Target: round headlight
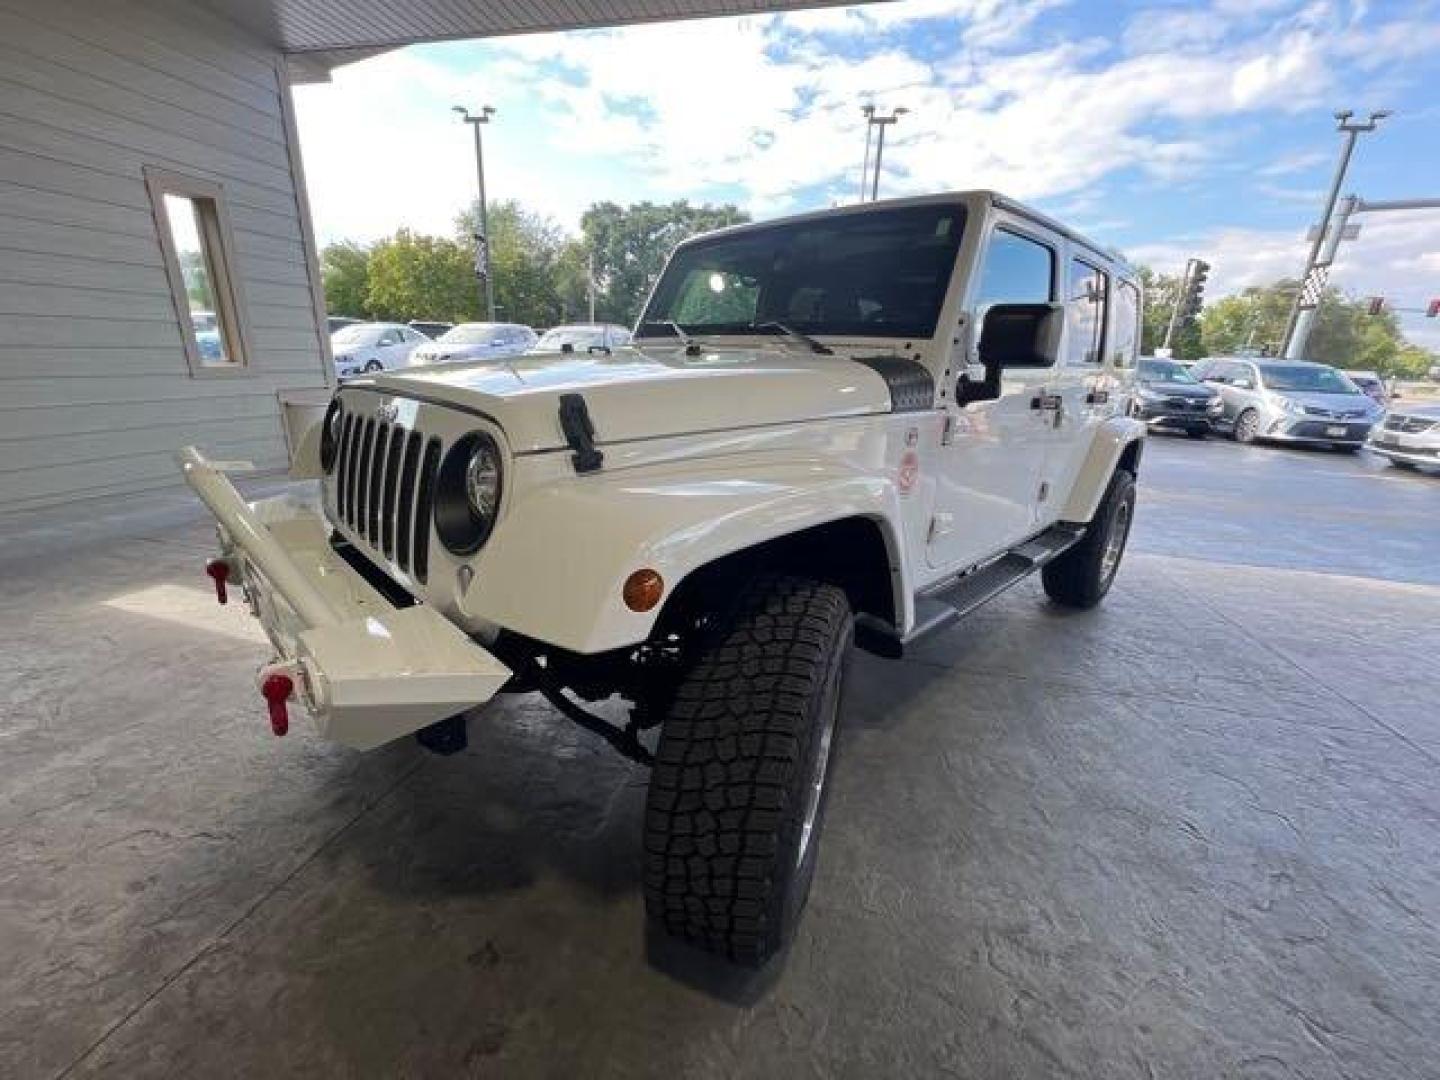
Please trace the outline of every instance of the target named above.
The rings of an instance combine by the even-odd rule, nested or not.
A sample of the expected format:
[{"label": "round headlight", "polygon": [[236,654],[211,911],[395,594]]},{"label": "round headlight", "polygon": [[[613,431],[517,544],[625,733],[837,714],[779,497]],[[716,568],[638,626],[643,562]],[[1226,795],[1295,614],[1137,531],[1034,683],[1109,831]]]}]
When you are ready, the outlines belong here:
[{"label": "round headlight", "polygon": [[478,443],[467,465],[465,475],[465,490],[471,509],[482,518],[489,519],[493,518],[498,508],[500,492],[500,477],[501,467],[497,448],[491,440],[485,438]]},{"label": "round headlight", "polygon": [[328,473],[334,469],[340,439],[342,415],[337,397],[331,400],[323,421],[320,443],[320,461],[323,470]]},{"label": "round headlight", "polygon": [[503,492],[503,463],[498,445],[489,434],[476,432],[457,440],[449,449],[442,460],[437,478],[433,509],[436,534],[447,550],[456,555],[471,555],[484,544],[494,525]]}]

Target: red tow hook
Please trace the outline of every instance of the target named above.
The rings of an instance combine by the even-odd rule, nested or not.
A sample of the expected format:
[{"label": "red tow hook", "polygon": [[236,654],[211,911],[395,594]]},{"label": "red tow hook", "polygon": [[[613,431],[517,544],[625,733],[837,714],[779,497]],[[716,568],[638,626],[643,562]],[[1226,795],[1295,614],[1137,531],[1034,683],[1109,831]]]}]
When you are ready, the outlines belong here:
[{"label": "red tow hook", "polygon": [[280,671],[274,671],[265,676],[260,687],[261,693],[267,704],[272,732],[277,736],[283,736],[287,734],[289,726],[288,710],[287,703],[294,689],[294,682],[290,675]]},{"label": "red tow hook", "polygon": [[205,572],[214,582],[218,604],[226,605],[228,599],[226,585],[230,577],[231,569],[229,562],[225,559],[217,558],[209,561],[205,567]]}]

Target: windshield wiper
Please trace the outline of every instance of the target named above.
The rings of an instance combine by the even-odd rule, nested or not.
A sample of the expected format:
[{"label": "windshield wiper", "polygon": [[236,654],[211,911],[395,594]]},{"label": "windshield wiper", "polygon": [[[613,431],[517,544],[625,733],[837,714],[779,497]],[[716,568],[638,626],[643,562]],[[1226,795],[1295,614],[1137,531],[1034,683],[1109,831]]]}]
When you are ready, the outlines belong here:
[{"label": "windshield wiper", "polygon": [[700,346],[683,328],[678,322],[666,319],[659,320],[648,320],[644,325],[662,326],[670,330],[683,343],[687,355],[700,355]]},{"label": "windshield wiper", "polygon": [[809,347],[813,353],[824,355],[833,355],[833,350],[816,339],[777,321],[768,321],[758,324],[752,323],[749,328],[757,331],[778,333],[801,342]]}]

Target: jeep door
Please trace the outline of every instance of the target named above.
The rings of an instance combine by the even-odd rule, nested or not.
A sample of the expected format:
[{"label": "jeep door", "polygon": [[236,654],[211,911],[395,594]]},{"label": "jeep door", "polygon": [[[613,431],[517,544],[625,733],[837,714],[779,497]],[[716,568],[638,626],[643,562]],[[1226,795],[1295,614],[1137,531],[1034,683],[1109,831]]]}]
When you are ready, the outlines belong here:
[{"label": "jeep door", "polygon": [[[1119,384],[1107,359],[1108,343],[1120,334],[1110,318],[1115,285],[1109,269],[1101,265],[1103,261],[1078,249],[1066,262],[1065,327],[1060,360],[1044,388],[1049,412],[1046,439],[1047,446],[1036,508],[1036,529],[1054,523],[1073,486],[1091,446],[1096,426],[1119,405]],[[1133,355],[1134,323],[1125,327],[1123,335],[1131,339],[1127,350]]]},{"label": "jeep door", "polygon": [[[947,416],[938,459],[935,505],[927,542],[927,560],[935,569],[960,570],[1003,551],[1033,534],[1035,499],[1046,449],[1046,423],[1049,417],[1036,399],[1052,372],[1042,369],[1009,369],[1003,375],[1000,398],[956,407],[953,393],[945,396]],[[977,271],[970,275],[969,332],[952,335],[961,343],[961,359],[977,364],[979,336],[986,310],[997,303],[1045,303],[1054,299],[1059,246],[1052,237],[1028,222],[1004,213],[995,213],[988,222]]]}]

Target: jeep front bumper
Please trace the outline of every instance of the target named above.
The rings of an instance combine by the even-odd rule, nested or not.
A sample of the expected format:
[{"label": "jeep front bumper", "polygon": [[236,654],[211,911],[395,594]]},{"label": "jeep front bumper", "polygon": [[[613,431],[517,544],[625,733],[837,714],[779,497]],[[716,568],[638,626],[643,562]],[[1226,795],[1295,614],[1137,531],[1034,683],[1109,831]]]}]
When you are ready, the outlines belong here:
[{"label": "jeep front bumper", "polygon": [[283,497],[246,504],[224,473],[227,466],[210,462],[194,447],[185,447],[175,456],[187,481],[218,520],[223,570],[240,588],[277,652],[274,662],[262,668],[260,681],[268,701],[279,676],[290,679],[293,694],[315,718],[322,736],[357,749],[371,749],[490,699],[510,677],[509,669],[432,608],[420,604],[396,608],[330,547],[330,526],[316,510]]}]

